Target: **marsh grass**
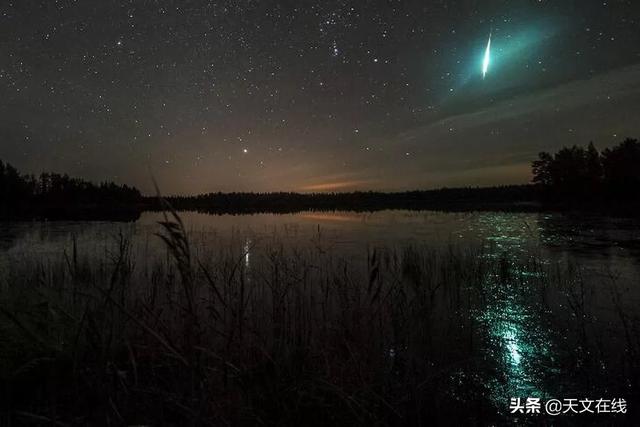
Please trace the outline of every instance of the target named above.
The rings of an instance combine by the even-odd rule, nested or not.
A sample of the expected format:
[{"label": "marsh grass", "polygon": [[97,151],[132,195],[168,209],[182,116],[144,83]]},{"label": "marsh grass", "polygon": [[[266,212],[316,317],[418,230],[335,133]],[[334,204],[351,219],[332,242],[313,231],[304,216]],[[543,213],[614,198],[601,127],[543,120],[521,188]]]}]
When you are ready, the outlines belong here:
[{"label": "marsh grass", "polygon": [[[258,249],[223,247],[194,252],[190,237],[178,214],[169,210],[158,229],[166,250],[164,256],[137,259],[128,237],[119,234],[102,256],[80,253],[75,238],[63,256],[49,260],[27,258],[13,261],[4,273],[0,298],[0,372],[2,379],[2,422],[6,424],[79,425],[420,425],[456,422],[494,422],[504,416],[491,394],[492,378],[506,384],[504,360],[489,357],[504,349],[504,342],[483,342],[493,324],[478,314],[495,305],[498,321],[511,321],[507,304],[526,307],[526,315],[551,330],[555,318],[577,333],[558,331],[566,338],[590,349],[589,302],[577,271],[571,266],[550,265],[533,256],[521,260],[482,248],[408,246],[401,248],[369,248],[361,259],[341,259],[319,245],[296,248],[273,242]],[[611,290],[628,357],[623,357],[624,375],[637,388],[638,319],[626,311],[619,288]],[[578,373],[608,356],[583,352],[574,358],[566,351],[563,359],[539,358],[553,378],[561,368]],[[571,311],[551,309],[560,293]]]}]

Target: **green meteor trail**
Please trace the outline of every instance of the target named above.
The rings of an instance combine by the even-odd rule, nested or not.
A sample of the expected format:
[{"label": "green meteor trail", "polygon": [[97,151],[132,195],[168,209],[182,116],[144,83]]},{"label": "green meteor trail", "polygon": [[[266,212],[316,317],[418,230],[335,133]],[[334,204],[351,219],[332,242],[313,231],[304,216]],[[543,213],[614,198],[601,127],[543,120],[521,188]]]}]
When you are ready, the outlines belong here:
[{"label": "green meteor trail", "polygon": [[489,67],[490,59],[491,38],[491,32],[489,36],[489,37],[484,56],[482,67],[482,71],[483,79],[484,79]]}]

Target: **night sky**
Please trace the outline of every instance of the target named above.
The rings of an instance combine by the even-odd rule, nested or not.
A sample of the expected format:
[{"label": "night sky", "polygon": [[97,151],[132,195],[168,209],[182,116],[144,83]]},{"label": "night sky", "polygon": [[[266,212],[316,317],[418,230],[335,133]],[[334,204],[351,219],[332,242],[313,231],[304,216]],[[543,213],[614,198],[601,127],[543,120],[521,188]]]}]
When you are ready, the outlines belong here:
[{"label": "night sky", "polygon": [[[448,186],[523,183],[529,180],[529,165],[539,151],[592,141],[601,149],[640,134],[640,1],[541,0],[517,1],[343,1],[65,0],[3,0],[0,6],[0,158],[31,174],[51,170],[98,181],[109,180],[136,185],[145,192],[153,191],[152,175],[165,193],[196,193],[214,191],[346,191],[358,189],[395,190]],[[482,60],[491,33],[491,61],[486,77],[482,78]]]}]

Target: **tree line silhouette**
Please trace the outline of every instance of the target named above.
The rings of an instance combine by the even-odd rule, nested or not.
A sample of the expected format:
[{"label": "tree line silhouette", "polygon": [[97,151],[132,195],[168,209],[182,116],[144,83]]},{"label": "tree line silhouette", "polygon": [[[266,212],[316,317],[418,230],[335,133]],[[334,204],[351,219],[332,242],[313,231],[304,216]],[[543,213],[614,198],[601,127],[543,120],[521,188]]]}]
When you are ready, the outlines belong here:
[{"label": "tree line silhouette", "polygon": [[556,199],[565,198],[579,199],[600,198],[605,197],[610,199],[635,200],[640,194],[640,144],[637,139],[626,138],[622,143],[610,148],[606,148],[600,153],[591,142],[586,149],[578,146],[564,147],[553,155],[547,152],[539,153],[538,159],[532,163],[533,183],[541,187],[546,198]]},{"label": "tree line silhouette", "polygon": [[[536,208],[530,204],[536,189],[531,185],[509,185],[505,186],[476,188],[446,188],[435,190],[392,192],[363,191],[336,193],[309,193],[305,194],[293,192],[263,193],[212,193],[195,196],[174,196],[165,198],[175,209],[196,211],[212,214],[292,213],[304,211],[327,211],[346,210],[360,212],[369,212],[388,209],[419,210],[488,210],[492,209],[507,210],[528,210]],[[163,209],[163,205],[154,198],[149,198],[149,209]]]},{"label": "tree line silhouette", "polygon": [[[212,193],[193,196],[172,196],[166,198],[175,209],[220,214],[237,214],[266,212],[289,213],[311,210],[325,211],[334,210],[373,211],[385,209],[491,210],[533,211],[542,209],[599,208],[603,200],[614,202],[607,206],[612,209],[631,211],[637,206],[640,194],[640,143],[635,139],[626,138],[622,143],[599,152],[591,142],[586,148],[575,146],[562,148],[554,154],[542,151],[532,165],[532,184],[477,188],[446,188],[434,190],[395,192],[391,193],[380,192],[322,193],[304,194],[292,192],[266,193]],[[0,162],[0,217],[22,218],[43,217],[47,218],[112,219],[133,220],[144,210],[158,210],[164,207],[156,196],[144,198],[136,187],[106,182],[96,184],[80,179],[54,173],[43,173],[38,176],[21,174],[11,165]]]},{"label": "tree line silhouette", "polygon": [[21,174],[17,169],[10,164],[0,161],[0,215],[7,217],[24,216],[65,216],[71,213],[76,213],[84,215],[97,214],[101,212],[110,215],[117,212],[130,212],[134,204],[141,203],[142,197],[138,189],[125,185],[118,185],[112,182],[105,182],[97,184],[84,180],[55,173],[43,173],[38,176]]},{"label": "tree line silhouette", "polygon": [[[563,148],[553,155],[546,152],[539,153],[539,159],[532,162],[532,184],[476,188],[446,188],[433,190],[397,192],[390,193],[369,191],[365,192],[301,194],[297,193],[213,193],[194,196],[168,197],[169,202],[178,209],[220,214],[231,213],[253,213],[266,212],[289,213],[310,210],[338,210],[371,211],[386,209],[398,209],[419,210],[425,209],[446,210],[506,210],[519,211],[584,209],[589,210],[606,210],[620,212],[632,212],[640,194],[640,143],[635,139],[628,138],[618,145],[599,152],[591,142],[587,148],[576,146]],[[615,202],[606,206],[600,206],[604,199]]]}]

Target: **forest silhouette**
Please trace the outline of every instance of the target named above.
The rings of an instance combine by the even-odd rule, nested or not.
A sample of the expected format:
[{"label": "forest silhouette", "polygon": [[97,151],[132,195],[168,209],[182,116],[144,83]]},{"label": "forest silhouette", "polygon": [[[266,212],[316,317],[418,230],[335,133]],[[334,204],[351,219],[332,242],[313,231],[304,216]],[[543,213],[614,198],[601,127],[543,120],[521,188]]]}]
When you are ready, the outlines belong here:
[{"label": "forest silhouette", "polygon": [[38,176],[21,174],[17,169],[10,164],[6,164],[0,161],[0,216],[12,218],[32,218],[39,217],[57,219],[77,218],[128,219],[131,213],[138,210],[142,197],[138,189],[125,185],[118,185],[112,182],[105,182],[97,184],[84,180],[54,173],[43,173]]},{"label": "forest silhouette", "polygon": [[591,142],[587,148],[576,146],[563,148],[553,155],[547,152],[541,152],[538,159],[532,163],[533,183],[544,189],[544,195],[548,198],[586,198],[605,197],[611,199],[627,199],[632,200],[640,196],[640,144],[637,139],[628,138],[621,143],[611,148],[607,148],[600,153]]},{"label": "forest silhouette", "polygon": [[[316,193],[306,194],[291,192],[265,193],[211,193],[192,196],[170,196],[165,198],[175,209],[197,211],[216,214],[238,214],[268,212],[290,213],[308,210],[338,210],[373,211],[385,209],[486,210],[534,211],[539,210],[612,210],[635,214],[640,194],[640,144],[637,139],[626,138],[622,143],[599,152],[591,142],[586,148],[580,146],[564,147],[555,153],[541,152],[532,164],[532,180],[531,184],[478,188],[453,188],[385,193],[372,191],[341,193]],[[107,182],[96,184],[80,179],[54,173],[43,173],[38,176],[21,174],[15,167],[0,161],[0,217],[16,219],[44,218],[49,219],[98,219],[135,220],[143,210],[158,210],[163,208],[158,196],[145,196],[135,187]]]}]

